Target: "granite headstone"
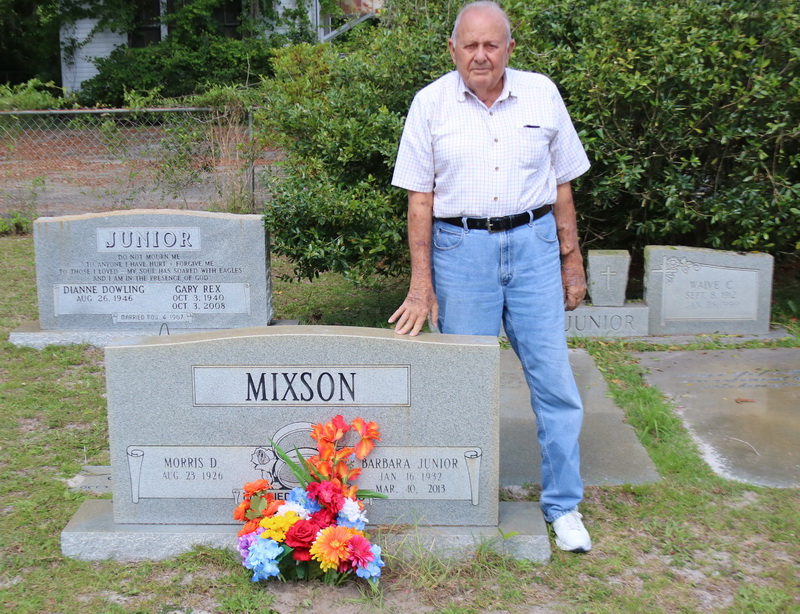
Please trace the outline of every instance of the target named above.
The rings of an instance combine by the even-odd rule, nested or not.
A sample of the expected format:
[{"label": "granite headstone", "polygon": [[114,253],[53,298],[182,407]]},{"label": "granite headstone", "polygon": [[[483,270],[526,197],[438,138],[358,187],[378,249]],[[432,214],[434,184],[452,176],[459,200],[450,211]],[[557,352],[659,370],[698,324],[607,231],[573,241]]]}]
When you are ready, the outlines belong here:
[{"label": "granite headstone", "polygon": [[499,444],[498,439],[499,394],[498,385],[499,346],[496,338],[429,334],[412,340],[381,329],[293,326],[256,328],[121,341],[106,347],[107,388],[114,517],[117,523],[185,524],[187,509],[191,509],[191,522],[201,524],[229,524],[244,483],[262,478],[272,483],[279,498],[298,484],[271,442],[291,454],[314,455],[311,426],[341,413],[348,422],[359,416],[378,423],[383,437],[371,455],[357,465],[364,468],[358,486],[387,494],[388,498],[371,501],[366,514],[372,523],[396,522],[427,525],[498,525]]},{"label": "granite headstone", "polygon": [[36,343],[87,342],[101,345],[118,336],[199,331],[268,325],[273,315],[269,261],[266,233],[261,216],[174,210],[128,210],[103,213],[37,219],[34,224],[34,235],[39,311],[39,337],[12,334],[12,342],[36,347]]},{"label": "granite headstone", "polygon": [[649,335],[718,333],[723,334],[763,334],[769,332],[773,266],[773,256],[761,253],[741,253],[698,248],[667,246],[646,246],[645,251],[645,282],[644,299],[649,308]]},{"label": "granite headstone", "polygon": [[587,260],[587,272],[588,290],[592,305],[596,307],[606,306],[617,307],[623,306],[625,302],[625,295],[631,258],[629,252],[625,250],[589,250]]},{"label": "granite headstone", "polygon": [[597,307],[593,305],[582,305],[574,310],[565,313],[565,330],[567,337],[633,337],[644,336],[648,335],[649,310],[646,304],[629,302],[619,307]]}]

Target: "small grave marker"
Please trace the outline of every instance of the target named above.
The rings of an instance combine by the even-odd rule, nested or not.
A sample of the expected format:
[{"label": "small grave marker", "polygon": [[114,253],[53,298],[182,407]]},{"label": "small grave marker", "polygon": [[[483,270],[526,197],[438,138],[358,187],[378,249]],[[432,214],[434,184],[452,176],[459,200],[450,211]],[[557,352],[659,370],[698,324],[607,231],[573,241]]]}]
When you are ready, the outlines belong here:
[{"label": "small grave marker", "polygon": [[625,250],[589,250],[588,255],[587,273],[589,290],[592,306],[597,307],[620,307],[624,305],[630,262],[630,254]]}]

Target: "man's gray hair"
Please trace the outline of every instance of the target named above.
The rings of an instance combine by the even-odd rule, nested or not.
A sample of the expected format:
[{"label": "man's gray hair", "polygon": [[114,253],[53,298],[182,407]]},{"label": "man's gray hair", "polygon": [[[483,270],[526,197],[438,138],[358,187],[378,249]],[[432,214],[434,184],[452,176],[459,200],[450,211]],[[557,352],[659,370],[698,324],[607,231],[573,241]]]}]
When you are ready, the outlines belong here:
[{"label": "man's gray hair", "polygon": [[506,27],[507,43],[512,42],[510,21],[504,10],[500,7],[498,3],[491,0],[478,0],[464,5],[459,12],[455,20],[451,37],[454,42],[456,41],[456,34],[461,22],[462,17],[465,12],[474,9],[488,9],[496,11],[501,15]]}]

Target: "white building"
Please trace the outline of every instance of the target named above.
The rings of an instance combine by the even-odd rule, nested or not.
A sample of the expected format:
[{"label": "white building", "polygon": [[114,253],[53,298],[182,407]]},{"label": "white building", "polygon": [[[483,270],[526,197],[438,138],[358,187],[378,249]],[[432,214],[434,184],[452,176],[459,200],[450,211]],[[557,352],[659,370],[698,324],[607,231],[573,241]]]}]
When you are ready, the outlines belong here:
[{"label": "white building", "polygon": [[[129,34],[107,30],[95,31],[99,20],[90,18],[77,20],[74,24],[62,26],[60,33],[62,86],[67,93],[79,90],[82,83],[98,73],[94,59],[108,57],[114,49],[121,46],[140,47],[159,42],[168,36],[168,27],[161,18],[167,12],[167,0],[145,0],[140,3],[138,27]],[[332,32],[329,26],[330,20],[320,13],[319,0],[311,0],[308,8],[311,25],[318,33],[319,41],[327,41],[374,14],[383,6],[383,0],[340,0],[339,4],[350,20],[344,27]],[[220,22],[224,31],[234,34],[240,23],[242,0],[227,0],[215,13],[214,17]],[[295,0],[279,0],[281,8],[295,8]]]}]

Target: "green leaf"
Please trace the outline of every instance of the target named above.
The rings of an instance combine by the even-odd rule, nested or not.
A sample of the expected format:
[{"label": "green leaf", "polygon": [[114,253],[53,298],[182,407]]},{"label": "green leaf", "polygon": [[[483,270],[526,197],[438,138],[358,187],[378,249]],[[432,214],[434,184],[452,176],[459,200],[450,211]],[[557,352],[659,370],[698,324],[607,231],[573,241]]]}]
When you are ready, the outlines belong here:
[{"label": "green leaf", "polygon": [[373,491],[364,489],[359,489],[357,493],[358,497],[363,499],[368,498],[375,498],[386,499],[389,497],[385,494]]},{"label": "green leaf", "polygon": [[[277,455],[285,462],[294,476],[301,484],[304,489],[312,480],[312,476],[302,467],[293,461],[274,441],[270,440],[270,442]],[[296,452],[299,459],[303,459],[296,447],[295,448]]]}]

